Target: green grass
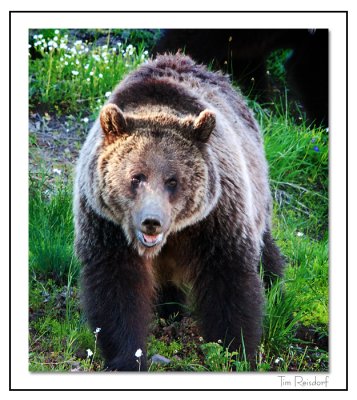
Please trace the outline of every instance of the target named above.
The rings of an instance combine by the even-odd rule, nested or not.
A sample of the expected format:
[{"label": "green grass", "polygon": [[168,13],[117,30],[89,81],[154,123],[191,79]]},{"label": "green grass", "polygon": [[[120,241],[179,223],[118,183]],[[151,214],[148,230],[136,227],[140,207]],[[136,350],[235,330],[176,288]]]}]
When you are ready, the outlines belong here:
[{"label": "green grass", "polygon": [[[284,97],[273,108],[251,101],[251,105],[263,130],[266,152],[270,168],[271,187],[274,200],[273,234],[287,261],[286,273],[283,281],[277,282],[267,294],[263,338],[257,354],[256,371],[326,371],[328,367],[328,352],[318,347],[328,336],[328,133],[325,129],[308,126],[303,116],[297,123],[290,115],[288,98]],[[104,363],[96,349],[96,335],[90,331],[80,311],[78,282],[79,264],[73,253],[72,176],[55,175],[52,170],[38,167],[30,169],[29,188],[29,266],[30,270],[29,293],[30,319],[29,354],[29,370],[36,371],[101,370]],[[44,30],[35,34],[43,34],[47,45],[47,51],[38,48],[40,44],[35,45],[41,57],[30,59],[30,105],[33,110],[50,113],[53,119],[60,112],[76,115],[80,119],[88,115],[92,120],[105,99],[105,93],[111,90],[124,75],[146,59],[144,43],[132,51],[128,41],[123,53],[96,44],[95,40],[90,44],[70,42],[65,31]],[[153,333],[148,339],[148,357],[159,354],[172,360],[169,365],[153,364],[149,366],[149,371],[248,371],[251,367],[244,361],[244,354],[239,355],[226,349],[219,343],[205,343],[191,325],[182,333],[178,322],[157,320],[153,324]],[[55,35],[59,44],[66,44],[66,48],[48,50],[48,45]],[[30,134],[29,146],[41,146],[35,134]],[[87,358],[87,348],[96,354]],[[137,33],[138,40],[146,35]],[[66,66],[61,58],[69,61]],[[77,55],[72,54],[75,46]],[[78,75],[72,74],[77,69]]]},{"label": "green grass", "polygon": [[63,113],[68,114],[73,113],[80,117],[86,117],[93,114],[99,110],[114,87],[126,74],[148,58],[148,52],[145,48],[143,40],[137,47],[118,40],[115,44],[110,44],[110,31],[107,35],[107,43],[99,46],[90,42],[79,40],[70,37],[68,33],[58,30],[45,30],[40,33],[30,35],[30,45],[34,52],[29,52],[29,92],[31,100],[30,110],[40,109],[42,112],[55,113],[59,115]]},{"label": "green grass", "polygon": [[72,218],[72,193],[70,187],[58,179],[49,184],[50,180],[48,175],[43,172],[30,175],[29,198],[30,196],[29,211],[30,271],[41,276],[51,277],[57,281],[63,283],[67,282],[68,276],[76,277],[79,269],[79,263],[73,255],[73,244],[74,236]]}]

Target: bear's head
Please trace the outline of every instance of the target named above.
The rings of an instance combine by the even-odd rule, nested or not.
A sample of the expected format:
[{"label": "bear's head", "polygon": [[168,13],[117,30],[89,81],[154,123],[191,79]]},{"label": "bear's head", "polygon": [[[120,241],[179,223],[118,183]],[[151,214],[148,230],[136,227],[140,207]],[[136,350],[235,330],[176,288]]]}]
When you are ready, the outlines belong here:
[{"label": "bear's head", "polygon": [[171,232],[176,232],[203,219],[217,203],[219,180],[212,158],[211,150],[207,143],[215,126],[215,115],[210,110],[204,110],[197,116],[179,117],[164,110],[156,112],[124,113],[114,104],[106,104],[100,114],[102,140],[97,166],[98,182],[103,212],[114,222],[122,227],[129,244],[135,247],[140,255],[153,256],[159,252]]}]

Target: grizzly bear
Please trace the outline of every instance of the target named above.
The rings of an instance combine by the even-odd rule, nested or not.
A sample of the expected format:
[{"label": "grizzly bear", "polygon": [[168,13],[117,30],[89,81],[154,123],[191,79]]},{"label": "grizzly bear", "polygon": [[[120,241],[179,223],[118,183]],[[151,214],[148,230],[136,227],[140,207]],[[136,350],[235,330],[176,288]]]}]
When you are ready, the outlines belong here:
[{"label": "grizzly bear", "polygon": [[145,357],[146,339],[155,301],[182,299],[181,286],[188,283],[191,287],[195,313],[205,341],[222,340],[229,349],[243,352],[252,360],[261,337],[264,293],[259,271],[261,260],[267,277],[282,275],[283,259],[271,236],[271,217],[272,203],[262,139],[258,125],[240,94],[233,89],[228,78],[219,72],[211,72],[183,54],[166,54],[144,64],[125,78],[115,89],[90,132],[81,151],[77,169],[74,194],[75,238],[76,251],[83,265],[82,276],[83,307],[92,328],[101,328],[97,339],[108,370],[139,370],[135,351],[142,348],[141,370],[148,368]]}]

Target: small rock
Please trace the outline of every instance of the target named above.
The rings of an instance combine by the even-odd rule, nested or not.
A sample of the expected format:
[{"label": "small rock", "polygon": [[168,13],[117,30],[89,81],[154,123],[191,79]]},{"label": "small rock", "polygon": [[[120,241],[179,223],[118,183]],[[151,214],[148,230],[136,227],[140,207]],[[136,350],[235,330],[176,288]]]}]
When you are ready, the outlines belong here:
[{"label": "small rock", "polygon": [[153,355],[151,360],[153,364],[154,363],[162,364],[166,365],[170,363],[171,361],[171,360],[165,357],[158,354],[154,354],[156,355]]},{"label": "small rock", "polygon": [[74,362],[72,363],[71,364],[71,372],[80,372],[81,370],[80,363],[78,362]]}]

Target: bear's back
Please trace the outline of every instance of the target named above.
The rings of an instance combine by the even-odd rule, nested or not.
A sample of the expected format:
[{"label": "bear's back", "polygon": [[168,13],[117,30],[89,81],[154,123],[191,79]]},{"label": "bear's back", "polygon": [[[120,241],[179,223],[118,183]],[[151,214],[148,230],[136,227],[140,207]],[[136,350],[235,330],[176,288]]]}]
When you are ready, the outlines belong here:
[{"label": "bear's back", "polygon": [[224,114],[225,119],[234,121],[238,118],[245,126],[259,134],[259,130],[252,114],[241,95],[232,88],[229,78],[220,72],[211,72],[205,66],[196,64],[192,59],[181,54],[164,54],[143,65],[129,75],[118,85],[109,101],[118,105],[123,111],[138,113],[142,107],[160,110],[160,107],[170,108],[170,112],[180,117],[190,114],[197,115],[206,108],[213,109]]}]

